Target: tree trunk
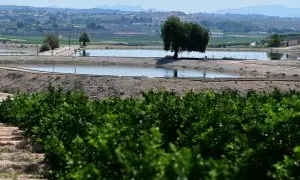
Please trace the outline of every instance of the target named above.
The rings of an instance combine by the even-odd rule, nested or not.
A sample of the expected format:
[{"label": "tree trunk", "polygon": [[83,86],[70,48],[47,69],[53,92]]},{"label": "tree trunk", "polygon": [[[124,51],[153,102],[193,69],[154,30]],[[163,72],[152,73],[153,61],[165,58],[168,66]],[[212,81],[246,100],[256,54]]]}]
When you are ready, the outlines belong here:
[{"label": "tree trunk", "polygon": [[178,59],[178,51],[175,51],[174,54],[173,59]]},{"label": "tree trunk", "polygon": [[178,76],[178,70],[176,68],[174,71],[174,78],[177,78]]}]

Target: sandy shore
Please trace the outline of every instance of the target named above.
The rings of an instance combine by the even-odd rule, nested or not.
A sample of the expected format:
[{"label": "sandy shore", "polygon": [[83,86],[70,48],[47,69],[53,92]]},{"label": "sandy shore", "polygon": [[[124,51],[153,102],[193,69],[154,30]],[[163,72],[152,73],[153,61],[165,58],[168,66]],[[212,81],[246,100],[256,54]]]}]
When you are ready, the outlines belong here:
[{"label": "sandy shore", "polygon": [[[103,57],[81,57],[77,58],[67,57],[35,56],[0,56],[0,91],[9,93],[26,92],[32,93],[44,90],[51,84],[56,86],[61,87],[65,90],[80,89],[87,93],[90,97],[97,98],[102,98],[112,96],[128,97],[141,95],[141,91],[158,90],[167,90],[176,92],[181,94],[192,90],[197,92],[201,92],[207,90],[214,90],[219,91],[227,89],[237,90],[243,94],[249,90],[262,91],[271,91],[275,89],[288,90],[300,90],[300,62],[296,61],[225,61],[179,60],[175,61],[166,59],[144,58],[125,58]],[[21,71],[17,69],[8,69],[4,67],[22,66],[28,64],[45,64],[43,63],[68,64],[97,65],[140,66],[161,66],[175,68],[202,69],[208,71],[232,72],[241,74],[245,78],[229,79],[183,79],[161,78],[127,77],[98,76],[84,75],[43,73],[26,71]]]},{"label": "sandy shore", "polygon": [[70,47],[67,45],[61,45],[61,47],[56,49],[52,51],[48,51],[42,52],[39,53],[39,56],[74,56],[75,52],[75,49],[78,49],[79,47],[80,46],[72,45]]}]

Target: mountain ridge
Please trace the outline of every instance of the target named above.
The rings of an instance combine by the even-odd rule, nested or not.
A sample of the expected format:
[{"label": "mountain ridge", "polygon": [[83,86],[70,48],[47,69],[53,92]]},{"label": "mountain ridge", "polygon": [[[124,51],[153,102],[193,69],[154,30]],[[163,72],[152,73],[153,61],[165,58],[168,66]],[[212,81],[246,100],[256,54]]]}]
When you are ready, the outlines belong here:
[{"label": "mountain ridge", "polygon": [[289,8],[283,5],[279,4],[275,5],[257,5],[244,7],[232,9],[223,9],[215,11],[214,12],[214,13],[221,14],[259,14],[269,16],[289,17],[300,17],[300,8]]},{"label": "mountain ridge", "polygon": [[113,10],[128,11],[135,12],[144,11],[146,10],[139,5],[134,6],[130,5],[109,5],[105,4],[107,5],[99,5],[94,8],[101,9],[108,9]]}]

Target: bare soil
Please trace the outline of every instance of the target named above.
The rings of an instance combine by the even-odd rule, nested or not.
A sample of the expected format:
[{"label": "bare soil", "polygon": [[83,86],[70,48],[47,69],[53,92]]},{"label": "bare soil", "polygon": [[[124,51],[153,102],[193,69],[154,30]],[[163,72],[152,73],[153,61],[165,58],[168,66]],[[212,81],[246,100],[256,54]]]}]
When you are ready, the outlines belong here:
[{"label": "bare soil", "polygon": [[24,180],[35,179],[42,179],[42,175],[45,167],[43,163],[44,155],[40,153],[36,153],[32,145],[29,140],[25,138],[22,134],[22,132],[19,128],[0,123],[0,179],[20,179]]},{"label": "bare soil", "polygon": [[[95,98],[105,98],[111,96],[131,97],[140,96],[142,91],[157,90],[167,90],[176,92],[181,94],[192,90],[198,92],[209,90],[221,91],[227,89],[235,90],[244,93],[250,90],[261,91],[271,91],[276,88],[282,90],[299,90],[300,86],[300,61],[232,61],[216,60],[212,61],[194,60],[188,60],[182,59],[178,60],[149,58],[127,58],[105,57],[76,57],[78,58],[66,57],[38,56],[0,56],[0,78],[0,91],[10,93],[27,92],[32,93],[45,90],[50,84],[61,87],[65,90],[79,89],[84,91],[89,96]],[[28,64],[53,64],[59,64],[103,65],[134,66],[160,66],[174,68],[201,69],[207,71],[227,72],[240,74],[244,78],[226,79],[203,79],[157,78],[135,77],[123,77],[101,76],[49,73],[34,72],[20,69],[8,68],[9,67],[19,67]]]}]

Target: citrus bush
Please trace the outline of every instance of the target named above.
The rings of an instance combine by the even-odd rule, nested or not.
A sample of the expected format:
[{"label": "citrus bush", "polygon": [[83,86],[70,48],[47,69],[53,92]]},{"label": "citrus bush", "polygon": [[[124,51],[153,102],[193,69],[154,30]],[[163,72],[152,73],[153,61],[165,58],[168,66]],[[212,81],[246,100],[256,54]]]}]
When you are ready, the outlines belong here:
[{"label": "citrus bush", "polygon": [[245,96],[233,91],[196,93],[190,92],[182,96],[167,92],[148,92],[143,94],[142,98],[135,99],[131,98],[122,99],[117,97],[99,100],[91,100],[84,93],[75,91],[64,92],[51,86],[46,92],[31,95],[27,94],[15,96],[13,100],[7,100],[0,104],[0,112],[1,122],[17,125],[24,130],[26,135],[43,145],[45,150],[45,160],[50,167],[52,178],[69,179],[223,179],[299,179],[300,113],[300,92],[280,92],[264,93],[248,92]]}]

